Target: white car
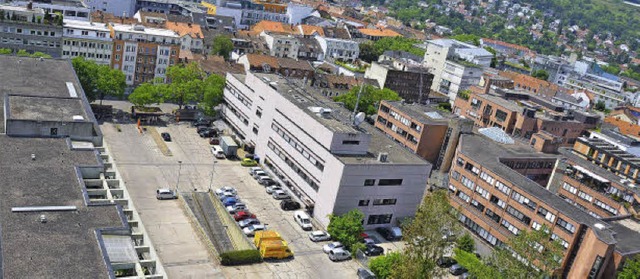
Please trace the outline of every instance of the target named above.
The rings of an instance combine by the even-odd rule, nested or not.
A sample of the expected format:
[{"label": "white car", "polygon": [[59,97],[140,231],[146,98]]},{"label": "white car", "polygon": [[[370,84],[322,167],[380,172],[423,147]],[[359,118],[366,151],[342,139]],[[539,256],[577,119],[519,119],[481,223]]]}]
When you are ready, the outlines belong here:
[{"label": "white car", "polygon": [[269,177],[269,175],[265,172],[262,170],[258,170],[253,173],[253,178],[257,180],[259,177],[264,176]]},{"label": "white car", "polygon": [[327,244],[323,246],[323,249],[324,253],[328,253],[333,250],[339,248],[343,248],[344,246],[342,243],[338,242],[334,242]]},{"label": "white car", "polygon": [[228,192],[234,194],[232,195],[236,195],[237,193],[236,189],[230,186],[225,186],[215,190],[215,192],[216,196],[220,197],[223,193]]},{"label": "white car", "polygon": [[256,171],[263,171],[261,167],[252,167],[250,168],[249,169],[249,174],[253,176]]},{"label": "white car", "polygon": [[326,232],[318,230],[319,231],[314,231],[309,233],[308,235],[310,240],[314,242],[316,242],[327,241],[331,239],[331,235]]},{"label": "white car", "polygon": [[258,225],[252,225],[247,227],[243,229],[244,234],[248,236],[254,236],[255,232],[257,231],[261,231],[265,230],[265,226],[261,224],[256,224]]},{"label": "white car", "polygon": [[281,186],[273,185],[275,186],[270,186],[266,187],[266,193],[271,194],[276,191],[280,190],[284,190],[283,189]]},{"label": "white car", "polygon": [[211,147],[211,151],[214,156],[219,159],[223,159],[226,157],[224,152],[222,148],[218,145],[215,145]]},{"label": "white car", "polygon": [[287,199],[290,198],[290,195],[284,191],[282,190],[277,190],[272,193],[272,197],[277,200]]},{"label": "white car", "polygon": [[239,211],[246,210],[249,208],[243,203],[237,203],[231,206],[227,206],[226,209],[230,214],[234,214]]},{"label": "white car", "polygon": [[338,248],[330,251],[328,254],[330,260],[335,262],[336,261],[340,261],[347,260],[351,259],[351,255],[349,251],[347,251],[342,248]]}]

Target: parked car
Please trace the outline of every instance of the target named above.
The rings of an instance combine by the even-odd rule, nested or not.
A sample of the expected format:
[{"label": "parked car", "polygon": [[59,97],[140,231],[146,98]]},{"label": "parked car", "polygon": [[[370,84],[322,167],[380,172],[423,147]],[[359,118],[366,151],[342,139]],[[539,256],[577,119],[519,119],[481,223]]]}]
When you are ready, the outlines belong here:
[{"label": "parked car", "polygon": [[357,273],[358,279],[375,279],[377,278],[373,272],[368,269],[364,268],[358,268]]},{"label": "parked car", "polygon": [[384,252],[384,248],[380,246],[373,244],[366,244],[365,248],[364,253],[366,256],[375,256],[382,255]]},{"label": "parked car", "polygon": [[261,167],[250,167],[248,171],[251,176],[252,176],[256,173],[255,172],[259,171],[263,171]]},{"label": "parked car", "polygon": [[256,224],[258,225],[252,225],[244,228],[243,231],[245,235],[250,236],[254,236],[255,232],[257,231],[261,231],[265,230],[265,226],[260,224]]},{"label": "parked car", "polygon": [[222,202],[225,207],[233,205],[239,202],[239,200],[237,198],[233,197],[227,197],[229,198],[225,198]]},{"label": "parked car", "polygon": [[176,192],[172,190],[168,189],[158,189],[156,192],[156,197],[158,200],[171,199],[177,199],[178,197]]},{"label": "parked car", "polygon": [[330,260],[335,262],[336,261],[340,261],[347,260],[351,259],[351,255],[349,251],[347,251],[342,248],[338,248],[330,251],[328,255]]},{"label": "parked car", "polygon": [[390,241],[399,240],[402,238],[402,233],[400,228],[398,227],[378,227],[380,228],[376,228],[376,230],[381,236]]},{"label": "parked car", "polygon": [[241,221],[247,219],[254,218],[255,220],[256,216],[257,215],[253,214],[246,209],[244,210],[238,211],[233,215],[234,219],[236,222]]},{"label": "parked car", "polygon": [[278,182],[272,179],[267,179],[269,180],[265,180],[261,182],[262,184],[263,185],[268,187],[269,186],[278,186],[282,185]]},{"label": "parked car", "polygon": [[212,137],[211,139],[210,137],[209,144],[212,145],[219,145],[220,143],[220,139],[217,137]]},{"label": "parked car", "polygon": [[281,209],[286,211],[291,210],[296,210],[301,208],[300,202],[299,204],[298,202],[291,200],[284,200],[280,202],[280,205]]},{"label": "parked car", "polygon": [[277,200],[287,199],[290,198],[290,195],[286,192],[282,190],[277,190],[272,193],[272,197]]},{"label": "parked car", "polygon": [[449,273],[456,276],[461,275],[466,272],[467,272],[467,269],[462,266],[461,265],[456,263],[457,264],[452,265],[449,269]]},{"label": "parked car", "polygon": [[466,272],[464,273],[457,278],[462,279],[476,279],[477,277],[473,275],[468,273],[469,272]]},{"label": "parked car", "polygon": [[266,187],[266,193],[271,194],[276,191],[279,190],[283,190],[282,187],[278,186],[273,185],[275,186],[270,186]]},{"label": "parked car", "polygon": [[311,230],[314,228],[313,227],[310,216],[308,214],[301,210],[294,212],[294,219],[303,230]]},{"label": "parked car", "polygon": [[269,177],[269,176],[265,171],[261,170],[256,170],[258,171],[254,171],[253,176],[253,178],[257,180],[260,176],[264,176]]},{"label": "parked car", "polygon": [[225,186],[215,190],[215,192],[216,196],[220,197],[223,193],[230,193],[234,195],[238,194],[237,193],[236,189],[230,186]]},{"label": "parked car", "polygon": [[237,195],[231,192],[224,192],[219,195],[218,196],[221,202],[228,198],[234,198],[238,199]]},{"label": "parked car", "polygon": [[438,266],[442,268],[450,268],[452,265],[457,264],[457,261],[454,259],[450,257],[447,257],[443,256],[438,259],[436,263],[437,263]]},{"label": "parked car", "polygon": [[204,138],[213,137],[217,137],[218,135],[218,131],[214,129],[208,128],[209,129],[204,129],[199,132],[198,133],[200,137]]},{"label": "parked car", "polygon": [[200,118],[201,119],[198,119],[193,122],[192,121],[192,126],[196,127],[199,126],[209,126],[211,123],[211,121]]},{"label": "parked car", "polygon": [[323,231],[317,230],[319,231],[314,231],[309,233],[308,235],[310,240],[314,242],[316,242],[327,241],[331,239],[331,237],[329,233]]},{"label": "parked car", "polygon": [[162,137],[164,141],[169,142],[173,141],[172,140],[170,134],[167,132],[163,132],[162,134],[161,132],[161,137]]},{"label": "parked car", "polygon": [[264,186],[274,185],[275,183],[275,181],[270,177],[268,177],[262,176],[257,179],[258,183]]},{"label": "parked car", "polygon": [[372,238],[368,237],[364,238],[360,241],[364,244],[367,245],[371,244],[375,244],[375,242]]},{"label": "parked car", "polygon": [[199,135],[199,133],[205,130],[208,130],[212,128],[208,126],[210,125],[199,125],[197,126],[196,127],[196,131]]},{"label": "parked car", "polygon": [[342,243],[338,242],[333,242],[328,244],[327,244],[323,246],[323,249],[324,253],[328,253],[332,250],[337,248],[341,248],[345,246]]},{"label": "parked car", "polygon": [[210,149],[212,153],[215,157],[216,158],[221,159],[225,159],[226,157],[224,152],[222,148],[218,145],[213,145]]},{"label": "parked car", "polygon": [[254,218],[249,218],[238,222],[239,226],[242,228],[248,227],[248,226],[260,224],[260,222],[258,219]]},{"label": "parked car", "polygon": [[227,206],[226,209],[230,214],[234,214],[239,211],[248,209],[246,205],[243,203],[237,203],[231,206]]},{"label": "parked car", "polygon": [[252,159],[244,158],[241,162],[241,166],[248,167],[254,167],[258,165],[257,161],[256,161]]}]

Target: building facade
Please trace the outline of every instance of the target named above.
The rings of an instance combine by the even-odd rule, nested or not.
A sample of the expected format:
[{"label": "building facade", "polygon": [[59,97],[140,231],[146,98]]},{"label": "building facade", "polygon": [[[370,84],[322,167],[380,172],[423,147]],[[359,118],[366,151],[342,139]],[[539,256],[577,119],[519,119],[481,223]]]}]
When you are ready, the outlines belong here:
[{"label": "building facade", "polygon": [[33,8],[40,8],[49,13],[50,14],[54,14],[58,13],[63,15],[64,19],[76,20],[83,21],[89,21],[90,17],[91,9],[83,1],[79,0],[59,0],[55,1],[12,1],[12,5],[24,6],[26,7],[30,2]]},{"label": "building facade", "polygon": [[112,0],[108,1],[100,0],[85,0],[85,3],[88,5],[92,12],[101,11],[105,13],[109,13],[114,15],[128,17],[132,17],[135,13],[136,9],[135,8],[136,4],[136,0]]},{"label": "building facade", "polygon": [[331,38],[324,37],[317,35],[315,37],[323,51],[325,59],[329,58],[337,60],[348,61],[353,62],[358,58],[359,54],[359,45],[357,42],[350,40]]},{"label": "building facade", "polygon": [[395,144],[369,124],[353,125],[346,110],[324,98],[321,94],[299,80],[286,79],[278,75],[247,72],[247,75],[227,75],[227,82],[224,92],[225,105],[222,111],[226,120],[244,143],[255,146],[255,152],[275,175],[280,178],[292,194],[298,196],[321,224],[327,227],[329,214],[342,214],[357,208],[365,214],[364,225],[367,229],[383,226],[396,225],[402,219],[413,215],[425,192],[427,178],[432,165]]},{"label": "building facade", "polygon": [[114,23],[109,25],[112,37],[114,42],[111,65],[115,69],[119,69],[125,73],[127,85],[137,85],[146,82],[152,81],[156,78],[165,79],[167,67],[177,64],[180,50],[180,38],[175,32],[165,29],[151,28],[140,25],[127,25]]},{"label": "building facade", "polygon": [[40,8],[33,8],[30,6],[18,6],[0,5],[0,10],[5,19],[0,20],[0,48],[8,48],[15,52],[21,50],[25,50],[30,53],[41,52],[50,55],[55,58],[61,57],[62,32],[63,34],[62,20],[56,20],[54,16],[50,19],[45,19],[45,11]]},{"label": "building facade", "polygon": [[113,50],[113,41],[110,35],[110,30],[106,24],[100,23],[95,23],[87,21],[67,20],[65,18],[63,30],[62,57],[70,59],[77,57],[83,57],[88,60],[94,61],[100,64],[111,65],[111,57]]},{"label": "building facade", "polygon": [[384,61],[380,62],[372,62],[370,67],[365,72],[365,78],[378,80],[379,88],[387,88],[397,92],[399,96],[407,102],[425,103],[430,90],[431,84],[433,81],[433,75],[423,68],[419,67],[404,68],[404,70],[396,69],[391,61]]},{"label": "building facade", "polygon": [[260,35],[266,42],[270,52],[269,54],[276,57],[297,59],[300,45],[299,39],[297,37],[290,35],[279,34],[275,34],[268,32],[263,31]]}]

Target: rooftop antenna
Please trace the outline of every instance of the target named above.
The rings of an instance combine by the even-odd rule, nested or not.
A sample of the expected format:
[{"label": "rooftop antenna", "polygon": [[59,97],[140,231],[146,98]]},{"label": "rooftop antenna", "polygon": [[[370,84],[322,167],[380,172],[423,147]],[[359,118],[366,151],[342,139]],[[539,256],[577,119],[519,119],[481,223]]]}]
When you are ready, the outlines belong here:
[{"label": "rooftop antenna", "polygon": [[364,79],[359,89],[356,102],[353,113],[354,118],[354,122],[355,124],[355,119],[357,112],[358,114],[358,109],[359,103],[364,86]]}]

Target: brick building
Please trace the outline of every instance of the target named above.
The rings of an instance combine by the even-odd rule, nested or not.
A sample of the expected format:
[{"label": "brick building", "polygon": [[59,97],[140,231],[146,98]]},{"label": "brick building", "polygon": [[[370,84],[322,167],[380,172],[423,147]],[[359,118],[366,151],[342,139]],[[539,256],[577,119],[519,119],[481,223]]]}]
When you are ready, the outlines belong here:
[{"label": "brick building", "polygon": [[523,230],[540,230],[543,225],[549,228],[552,238],[560,243],[565,249],[561,267],[556,273],[563,278],[612,278],[625,260],[640,252],[640,244],[637,240],[640,235],[634,228],[638,226],[638,222],[627,217],[607,220],[601,220],[578,208],[545,188],[557,163],[557,157],[536,153],[529,147],[516,144],[503,144],[482,135],[462,135],[456,153],[450,172],[449,188],[451,205],[460,210],[459,219],[466,227],[492,246],[502,246]]},{"label": "brick building", "polygon": [[416,67],[404,67],[400,69],[395,67],[393,61],[386,60],[379,62],[372,62],[371,67],[367,68],[364,77],[377,80],[380,88],[387,88],[397,92],[399,96],[408,102],[424,103],[429,95],[431,84],[433,80],[433,74],[427,72],[426,68]]},{"label": "brick building", "polygon": [[501,71],[500,76],[511,79],[514,83],[515,89],[519,89],[544,99],[551,101],[554,96],[558,93],[568,93],[568,90],[556,84],[527,75],[519,73],[507,71]]},{"label": "brick building", "polygon": [[632,136],[640,137],[640,108],[633,107],[629,106],[618,108],[613,111],[606,117],[605,116],[604,122],[611,124],[617,127],[621,133]]}]

